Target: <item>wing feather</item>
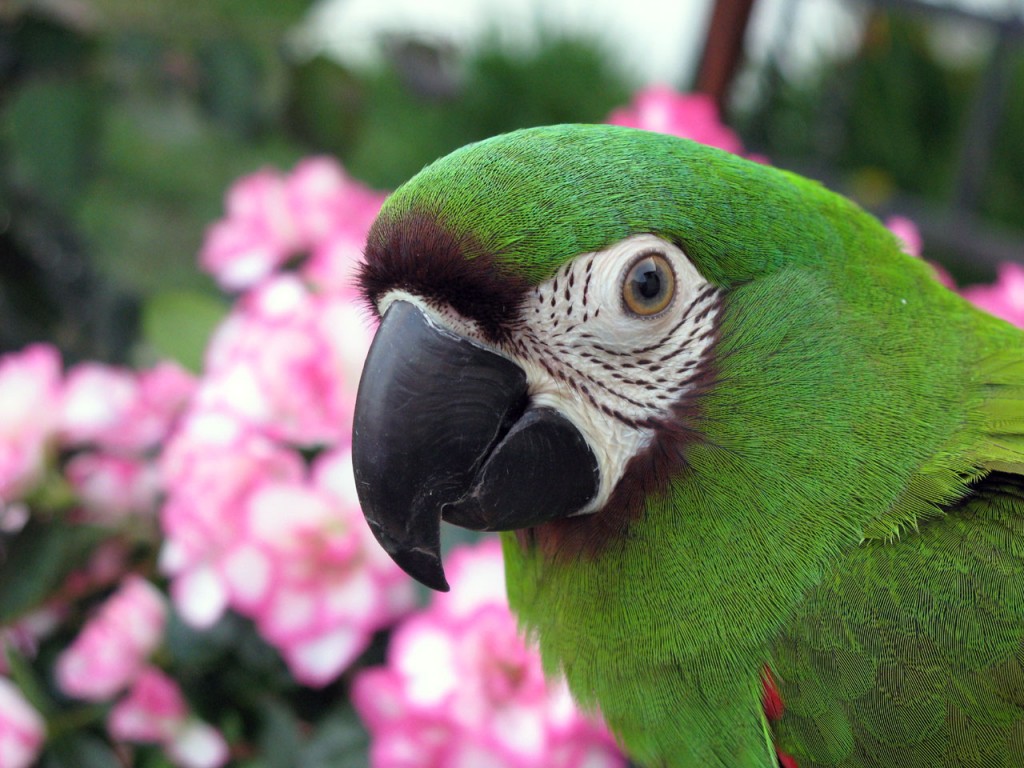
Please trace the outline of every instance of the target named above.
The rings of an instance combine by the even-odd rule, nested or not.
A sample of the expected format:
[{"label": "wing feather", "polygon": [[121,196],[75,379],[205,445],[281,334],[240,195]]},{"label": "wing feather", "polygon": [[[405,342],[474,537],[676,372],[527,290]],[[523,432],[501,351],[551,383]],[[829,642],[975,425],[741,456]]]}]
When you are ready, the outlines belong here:
[{"label": "wing feather", "polygon": [[801,768],[891,766],[1024,766],[1024,476],[995,471],[972,485],[970,493],[897,542],[866,541],[812,594],[776,645],[772,667],[785,708],[782,718],[773,724],[780,748],[793,755]]}]

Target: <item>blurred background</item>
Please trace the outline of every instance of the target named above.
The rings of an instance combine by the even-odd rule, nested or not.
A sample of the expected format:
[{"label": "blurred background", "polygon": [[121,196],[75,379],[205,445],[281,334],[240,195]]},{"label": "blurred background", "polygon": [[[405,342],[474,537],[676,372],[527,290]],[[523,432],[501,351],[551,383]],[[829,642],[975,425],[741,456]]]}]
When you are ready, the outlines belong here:
[{"label": "blurred background", "polygon": [[[289,273],[302,268],[290,251],[268,267],[271,288],[227,295],[196,262],[214,222],[236,224],[224,210],[227,189],[271,220],[260,236],[274,235],[281,185],[301,186],[313,205],[338,198],[352,219],[319,234],[362,237],[381,196],[407,178],[428,162],[467,142],[519,127],[560,122],[602,122],[656,86],[708,95],[747,152],[825,182],[885,218],[902,214],[921,229],[924,257],[944,267],[960,285],[1000,282],[968,298],[1024,326],[1024,269],[1008,262],[1024,263],[1024,0],[250,0],[0,0],[0,357],[0,451],[36,446],[26,473],[0,462],[0,648],[0,768],[10,744],[14,689],[36,710],[33,741],[19,765],[70,768],[209,766],[225,764],[227,753],[188,763],[153,746],[130,747],[103,728],[114,691],[79,696],[54,673],[115,600],[124,613],[123,582],[158,607],[145,657],[173,677],[198,715],[218,729],[233,765],[255,768],[366,766],[370,735],[348,700],[355,679],[384,662],[395,615],[363,628],[359,647],[314,680],[299,679],[287,643],[269,636],[259,612],[220,604],[202,621],[178,615],[215,591],[199,579],[193,591],[166,561],[202,512],[213,522],[193,538],[225,558],[254,502],[290,467],[294,496],[280,492],[262,545],[288,543],[295,508],[324,512],[299,554],[285,546],[272,562],[302,563],[322,577],[309,587],[328,591],[366,574],[332,547],[365,528],[352,494],[338,502],[332,471],[346,478],[349,411],[370,331],[350,292],[315,291]],[[265,409],[238,422],[262,439],[222,443],[190,431],[206,406],[252,406],[242,382],[266,399]],[[691,116],[719,137],[736,143],[700,99],[689,99]],[[193,378],[167,360],[198,374],[213,329],[218,328],[220,367]],[[648,103],[648,124],[680,101],[664,88]],[[119,508],[109,500],[140,477],[143,492]],[[152,410],[163,431],[142,439],[132,433]],[[337,260],[343,267],[356,249],[342,237]],[[301,161],[315,154],[339,159],[350,180],[331,161]],[[126,479],[101,471],[112,457]],[[395,632],[423,624],[413,612]],[[99,657],[117,655],[103,636]],[[83,666],[89,684],[105,678]]]},{"label": "blurred background", "polygon": [[1024,254],[1024,0],[694,0],[670,4],[659,0],[451,0],[429,4],[412,0],[145,0],[2,0],[0,15],[0,349],[14,349],[35,338],[55,341],[73,359],[125,360],[131,353],[173,357],[196,369],[205,336],[224,311],[223,300],[193,264],[205,227],[222,212],[222,194],[232,180],[265,165],[287,166],[309,153],[335,154],[353,176],[378,189],[391,189],[427,162],[461,144],[516,127],[564,121],[601,121],[645,84],[711,92],[747,146],[778,164],[826,181],[882,215],[898,210],[922,228],[927,255],[966,281],[990,278],[995,263]]}]

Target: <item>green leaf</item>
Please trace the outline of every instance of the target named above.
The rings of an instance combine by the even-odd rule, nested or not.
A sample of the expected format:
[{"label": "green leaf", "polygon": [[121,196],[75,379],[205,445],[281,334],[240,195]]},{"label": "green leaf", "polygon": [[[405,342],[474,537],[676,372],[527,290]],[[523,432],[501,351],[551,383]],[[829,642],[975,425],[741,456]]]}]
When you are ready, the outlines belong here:
[{"label": "green leaf", "polygon": [[47,693],[44,685],[23,655],[11,646],[7,646],[4,650],[10,676],[30,704],[44,717],[48,717],[54,710],[54,703]]},{"label": "green leaf", "polygon": [[302,768],[365,768],[369,765],[368,758],[369,735],[351,706],[343,706],[325,717],[302,752],[298,765]]},{"label": "green leaf", "polygon": [[286,121],[288,129],[302,140],[318,150],[341,155],[357,140],[359,124],[365,96],[361,83],[354,74],[332,59],[322,55],[293,65],[290,74]]},{"label": "green leaf", "polygon": [[110,768],[123,764],[106,742],[97,736],[86,731],[78,731],[63,735],[50,741],[40,764],[42,768]]},{"label": "green leaf", "polygon": [[223,663],[224,652],[236,644],[238,632],[229,616],[225,616],[211,627],[199,630],[185,622],[175,609],[169,612],[164,639],[164,646],[174,665],[201,673]]},{"label": "green leaf", "polygon": [[134,758],[133,768],[176,768],[176,766],[163,751],[160,747],[155,746],[151,747],[137,748]]},{"label": "green leaf", "polygon": [[67,208],[84,189],[93,172],[98,134],[100,98],[96,88],[82,83],[46,80],[27,83],[13,94],[4,114],[4,137],[7,141],[13,162],[13,176],[21,184],[37,191],[52,202]]},{"label": "green leaf", "polygon": [[0,568],[0,624],[11,622],[42,603],[57,588],[68,573],[83,562],[87,553],[104,535],[103,529],[84,525],[65,525],[58,521],[43,521],[33,518],[17,536],[7,542],[4,562]]},{"label": "green leaf", "polygon": [[74,28],[74,24],[64,24],[54,15],[49,17],[42,8],[34,9],[29,7],[19,16],[16,11],[17,22],[8,26],[6,32],[9,37],[10,50],[17,52],[17,76],[22,77],[34,77],[40,75],[79,75],[89,67],[96,46],[93,38]]},{"label": "green leaf", "polygon": [[257,133],[262,118],[259,98],[262,88],[263,74],[258,49],[243,39],[230,37],[211,41],[202,46],[198,58],[202,71],[199,94],[200,102],[208,115],[240,136],[251,137]]},{"label": "green leaf", "polygon": [[279,700],[269,697],[260,705],[262,728],[259,739],[261,758],[266,768],[292,768],[295,764],[295,759],[302,745],[299,723],[293,712]]},{"label": "green leaf", "polygon": [[279,41],[290,26],[300,21],[314,0],[205,0],[201,2],[181,2],[177,0],[91,0],[90,7],[109,29],[139,31],[174,39],[188,40],[221,34],[226,30],[252,38]]},{"label": "green leaf", "polygon": [[196,291],[182,290],[158,292],[144,304],[142,325],[144,339],[160,356],[173,359],[194,372],[200,372],[207,342],[215,328],[227,315],[227,308],[220,298]]}]

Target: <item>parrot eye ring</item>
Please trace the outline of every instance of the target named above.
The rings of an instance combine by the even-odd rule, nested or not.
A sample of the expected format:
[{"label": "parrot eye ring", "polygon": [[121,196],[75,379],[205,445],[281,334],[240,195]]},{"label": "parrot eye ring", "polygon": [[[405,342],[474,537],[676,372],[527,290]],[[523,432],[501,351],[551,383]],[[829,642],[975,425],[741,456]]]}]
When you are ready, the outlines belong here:
[{"label": "parrot eye ring", "polygon": [[622,298],[626,311],[635,316],[650,317],[661,313],[670,305],[675,294],[675,275],[671,264],[664,254],[658,251],[648,251],[638,255],[626,271],[622,286]]}]

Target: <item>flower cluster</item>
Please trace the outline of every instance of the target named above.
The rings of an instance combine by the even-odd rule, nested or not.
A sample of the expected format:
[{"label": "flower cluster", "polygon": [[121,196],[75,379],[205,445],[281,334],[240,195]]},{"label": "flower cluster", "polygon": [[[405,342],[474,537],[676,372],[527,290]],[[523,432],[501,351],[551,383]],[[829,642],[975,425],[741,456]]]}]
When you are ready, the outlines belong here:
[{"label": "flower cluster", "polygon": [[353,702],[372,734],[371,763],[378,768],[419,768],[486,765],[501,768],[548,766],[553,768],[621,766],[625,763],[603,725],[577,711],[564,684],[546,683],[537,651],[523,641],[504,595],[503,563],[499,543],[493,538],[472,548],[466,547],[450,554],[447,569],[451,592],[436,595],[430,607],[401,624],[391,640],[386,667],[365,670],[355,681]]},{"label": "flower cluster", "polygon": [[110,712],[108,723],[109,730],[116,739],[127,742],[160,744],[172,762],[183,768],[217,768],[228,760],[228,746],[219,732],[190,713],[180,689],[175,681],[155,667],[145,666],[137,675],[128,693]]},{"label": "flower cluster", "polygon": [[287,176],[269,168],[239,179],[226,194],[226,217],[213,224],[208,231],[199,256],[201,266],[212,274],[223,288],[233,291],[249,289],[269,279],[292,261],[301,261],[300,272],[318,286],[344,292],[352,289],[349,270],[361,252],[366,232],[378,212],[383,196],[350,179],[336,162],[326,157],[314,157],[301,161]]},{"label": "flower cluster", "polygon": [[212,625],[228,607],[252,619],[263,637],[277,647],[297,680],[313,686],[329,683],[364,650],[373,634],[413,607],[412,583],[395,567],[372,538],[359,509],[352,474],[349,445],[356,386],[373,330],[356,302],[351,282],[359,247],[383,198],[348,179],[337,164],[322,157],[301,162],[288,176],[265,170],[240,180],[228,194],[227,217],[211,227],[200,259],[224,287],[245,289],[207,348],[204,374],[186,417],[163,453],[162,468],[168,492],[161,519],[166,536],[161,565],[172,578],[171,596],[184,618],[200,628]]},{"label": "flower cluster", "polygon": [[[93,550],[85,567],[71,573],[46,603],[39,605],[0,632],[4,645],[32,657],[38,645],[74,614],[73,604],[117,585],[57,660],[53,673],[58,687],[69,698],[106,703],[137,682],[151,654],[162,642],[166,613],[164,596],[150,581],[127,572],[127,545],[119,536],[119,525],[137,520],[154,524],[161,491],[156,456],[196,387],[194,377],[170,361],[140,372],[86,361],[64,372],[57,349],[39,344],[0,358],[0,408],[10,410],[0,414],[0,521],[5,532],[16,533],[27,523],[31,507],[38,506],[74,525],[86,523],[108,529],[111,536]],[[41,717],[21,696],[11,679],[0,675],[0,765],[31,765],[44,737]],[[221,761],[177,762],[186,768],[215,768]]]},{"label": "flower cluster", "polygon": [[91,363],[83,363],[71,369],[65,384],[59,431],[61,444],[76,451],[65,466],[65,473],[91,519],[111,522],[131,514],[153,514],[157,506],[160,486],[154,455],[168,435],[193,392],[196,384],[194,377],[174,363],[164,362],[147,371],[137,372]]},{"label": "flower cluster", "polygon": [[133,518],[155,520],[160,494],[156,454],[180,415],[195,386],[195,379],[175,363],[165,362],[142,372],[88,362],[63,372],[59,353],[51,346],[40,344],[0,357],[0,530],[14,535],[27,523],[30,506],[38,505],[63,514],[70,524],[88,523],[108,528],[113,536],[95,549],[86,567],[71,574],[51,601],[26,615],[4,632],[17,648],[30,648],[62,619],[66,605],[90,593],[103,591],[120,579],[125,571],[124,545],[116,536],[119,524]]},{"label": "flower cluster", "polygon": [[166,618],[166,608],[163,596],[151,583],[135,574],[125,578],[117,592],[110,597],[58,659],[56,669],[58,683],[65,693],[76,698],[99,701],[107,700],[119,693],[137,678],[145,662],[162,640]]},{"label": "flower cluster", "polygon": [[8,355],[0,360],[0,504],[6,504],[17,499],[40,480],[45,466],[46,453],[55,436],[57,411],[54,406],[59,401],[61,364],[59,355],[54,348],[43,345],[33,345],[21,352]]},{"label": "flower cluster", "polygon": [[174,763],[185,768],[216,768],[227,760],[227,745],[218,731],[192,716],[176,683],[147,662],[162,640],[166,619],[166,606],[163,595],[152,583],[135,574],[123,578],[118,590],[102,604],[96,615],[87,623],[74,641],[58,658],[55,669],[58,685],[70,697],[94,701],[106,701],[129,689],[127,694],[110,710],[108,729],[114,738],[124,741],[161,743]]},{"label": "flower cluster", "polygon": [[178,365],[166,361],[147,371],[137,372],[95,363],[81,363],[63,376],[59,352],[51,346],[39,344],[0,359],[0,504],[11,506],[38,484],[55,452],[71,454],[64,471],[86,508],[106,517],[154,510],[158,491],[151,454],[161,444],[194,388],[194,379]]}]

